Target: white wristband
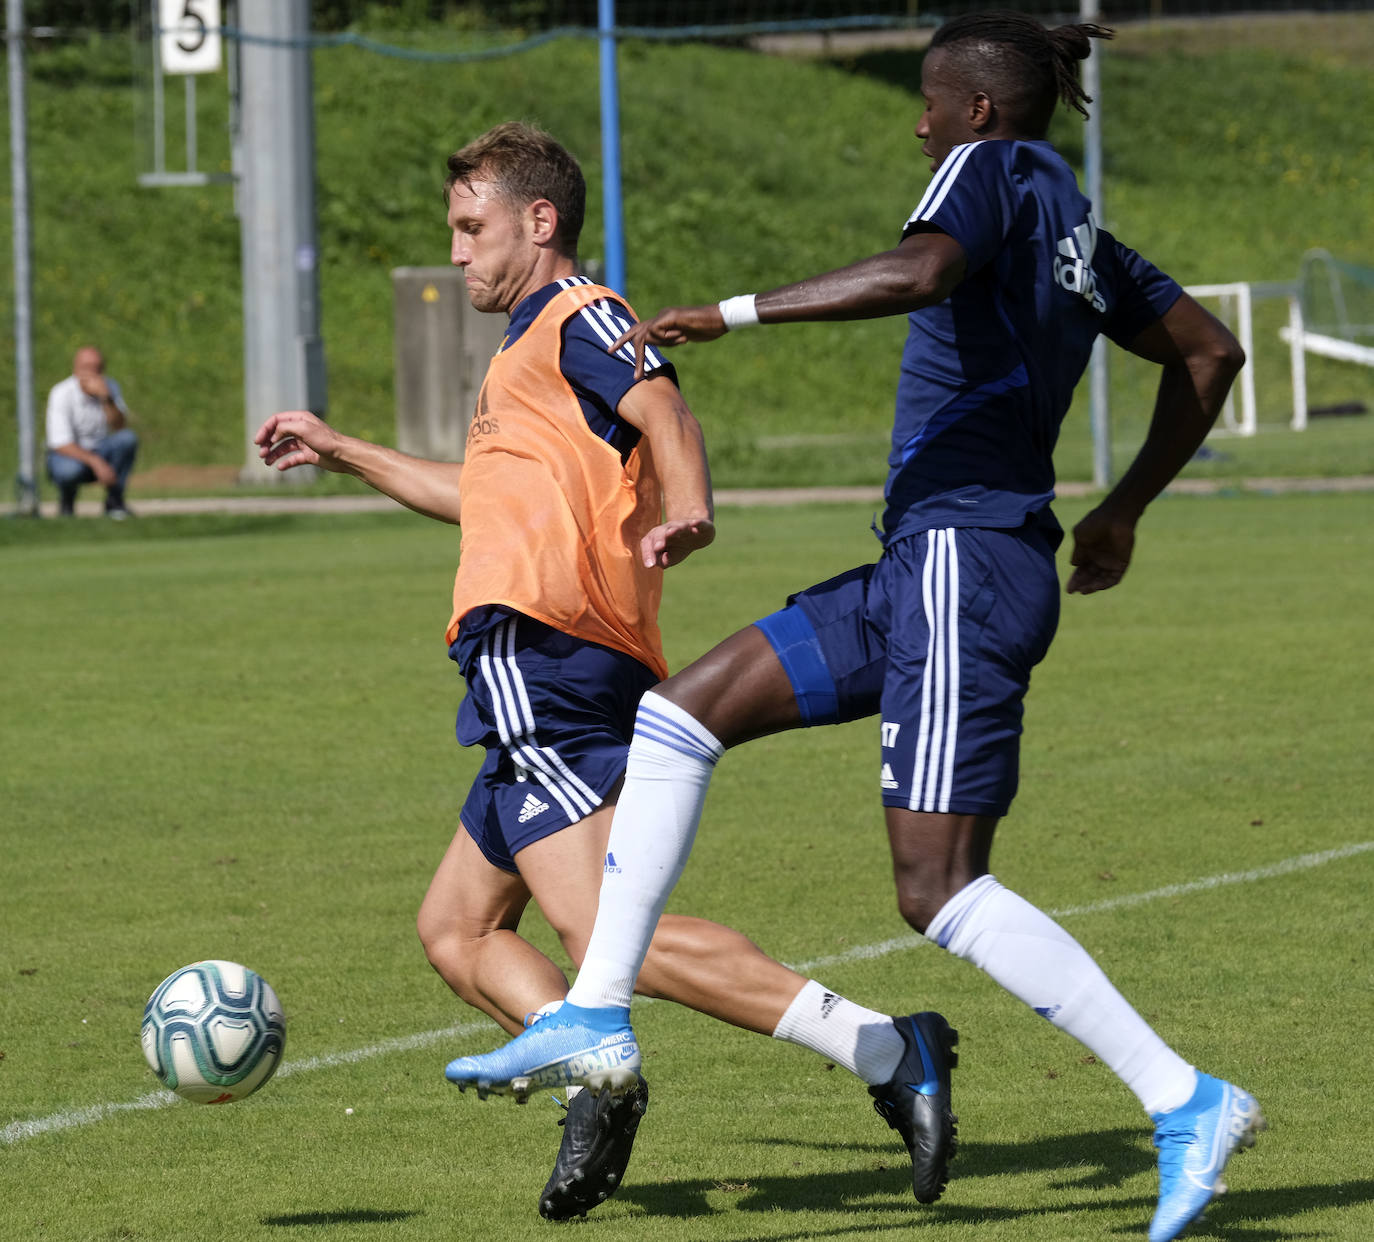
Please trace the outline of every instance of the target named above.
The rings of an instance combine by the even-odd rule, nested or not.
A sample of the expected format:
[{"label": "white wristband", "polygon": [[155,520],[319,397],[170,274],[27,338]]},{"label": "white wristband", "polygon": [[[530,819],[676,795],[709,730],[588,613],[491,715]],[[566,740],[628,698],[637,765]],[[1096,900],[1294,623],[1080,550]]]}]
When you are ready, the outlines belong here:
[{"label": "white wristband", "polygon": [[727,329],[756,325],[760,322],[755,303],[755,294],[732,297],[721,301],[718,306]]}]

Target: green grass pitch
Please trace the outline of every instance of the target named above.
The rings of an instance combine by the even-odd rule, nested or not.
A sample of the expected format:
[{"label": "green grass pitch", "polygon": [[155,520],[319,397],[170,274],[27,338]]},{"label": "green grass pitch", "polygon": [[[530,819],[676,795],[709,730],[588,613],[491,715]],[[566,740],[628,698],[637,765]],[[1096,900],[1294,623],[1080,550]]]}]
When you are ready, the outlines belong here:
[{"label": "green grass pitch", "polygon": [[[560,1134],[551,1101],[479,1103],[443,1082],[447,1059],[494,1044],[496,1028],[453,1000],[425,963],[411,921],[477,760],[451,741],[460,683],[441,646],[457,532],[403,515],[0,524],[0,626],[5,650],[0,746],[0,1242],[551,1238],[535,1207]],[[1374,1237],[1374,1143],[1371,1138],[1369,893],[1374,876],[1369,774],[1374,538],[1367,495],[1165,498],[1145,517],[1134,570],[1115,592],[1065,600],[1059,638],[1030,691],[1020,796],[993,857],[998,877],[1061,918],[1182,1055],[1253,1090],[1273,1124],[1193,1237],[1243,1242]],[[757,741],[723,761],[675,907],[727,921],[852,998],[894,1012],[939,1007],[963,1033],[955,1093],[963,1143],[946,1196],[931,1208],[913,1202],[904,1155],[856,1080],[807,1054],[658,1002],[637,1011],[654,1098],[622,1193],[582,1222],[560,1227],[579,1238],[757,1242],[911,1236],[934,1242],[1143,1238],[1156,1187],[1148,1128],[1128,1092],[1099,1064],[972,969],[911,937],[895,913],[875,785],[873,725],[863,724]],[[275,985],[289,1014],[285,1071],[253,1099],[218,1109],[160,1102],[137,1041],[145,997],[176,966],[211,955],[245,961]],[[876,553],[863,508],[723,509],[718,545],[669,575],[664,628],[675,667],[804,585]]]}]

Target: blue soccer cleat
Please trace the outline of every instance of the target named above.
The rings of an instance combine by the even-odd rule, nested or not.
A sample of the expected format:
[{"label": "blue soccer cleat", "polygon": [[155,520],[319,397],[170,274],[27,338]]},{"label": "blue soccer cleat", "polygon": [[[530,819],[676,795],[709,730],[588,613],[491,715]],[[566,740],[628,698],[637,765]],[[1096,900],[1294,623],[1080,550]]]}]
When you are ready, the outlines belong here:
[{"label": "blue soccer cleat", "polygon": [[1169,1242],[1201,1216],[1208,1203],[1227,1188],[1219,1179],[1233,1151],[1255,1145],[1257,1133],[1267,1126],[1256,1100],[1248,1093],[1224,1081],[1199,1073],[1196,1091],[1186,1104],[1167,1113],[1153,1115],[1156,1126],[1153,1142],[1159,1150],[1160,1193],[1158,1207],[1149,1227],[1149,1242]]},{"label": "blue soccer cleat", "polygon": [[565,1003],[503,1046],[486,1054],[456,1058],[446,1068],[445,1077],[460,1088],[475,1087],[480,1100],[490,1094],[511,1095],[522,1104],[535,1089],[582,1084],[597,1092],[608,1089],[614,1094],[622,1093],[637,1084],[641,1058],[626,1008],[588,1009]]}]

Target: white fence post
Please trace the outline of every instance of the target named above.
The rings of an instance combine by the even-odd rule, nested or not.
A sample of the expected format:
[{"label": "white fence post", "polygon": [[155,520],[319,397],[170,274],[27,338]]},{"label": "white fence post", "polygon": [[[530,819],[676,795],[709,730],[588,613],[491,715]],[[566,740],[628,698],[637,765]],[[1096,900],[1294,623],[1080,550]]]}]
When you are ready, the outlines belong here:
[{"label": "white fence post", "polygon": [[1304,322],[1300,298],[1295,291],[1288,297],[1290,359],[1292,379],[1293,409],[1291,425],[1292,430],[1306,430],[1308,417],[1305,357]]},{"label": "white fence post", "polygon": [[1237,309],[1237,336],[1246,355],[1246,361],[1240,376],[1240,420],[1236,419],[1234,409],[1234,389],[1228,396],[1223,411],[1223,422],[1228,429],[1240,435],[1253,436],[1257,430],[1257,419],[1253,359],[1253,325],[1251,288],[1248,282],[1233,282],[1221,284],[1189,286],[1184,291],[1195,298],[1206,297],[1220,298],[1226,309],[1234,299]]}]

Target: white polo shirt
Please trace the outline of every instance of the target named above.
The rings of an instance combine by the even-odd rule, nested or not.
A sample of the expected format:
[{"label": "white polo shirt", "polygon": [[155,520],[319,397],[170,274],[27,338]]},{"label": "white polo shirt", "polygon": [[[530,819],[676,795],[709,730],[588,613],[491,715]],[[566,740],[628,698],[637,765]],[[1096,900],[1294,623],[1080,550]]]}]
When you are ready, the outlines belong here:
[{"label": "white polo shirt", "polygon": [[[85,392],[74,374],[54,386],[49,393],[46,411],[46,445],[50,449],[73,444],[90,451],[110,432],[103,403],[100,399]],[[128,416],[117,381],[107,376],[106,381],[116,407]]]}]

